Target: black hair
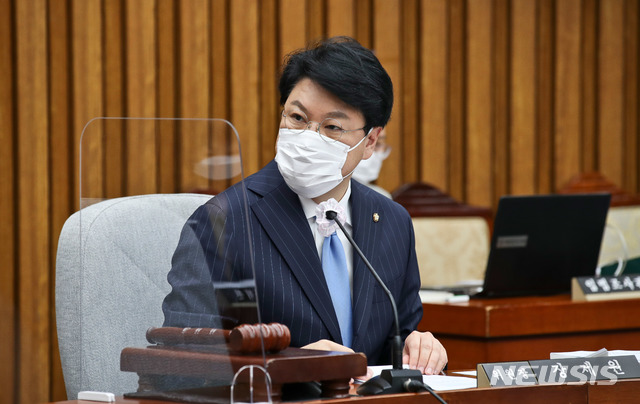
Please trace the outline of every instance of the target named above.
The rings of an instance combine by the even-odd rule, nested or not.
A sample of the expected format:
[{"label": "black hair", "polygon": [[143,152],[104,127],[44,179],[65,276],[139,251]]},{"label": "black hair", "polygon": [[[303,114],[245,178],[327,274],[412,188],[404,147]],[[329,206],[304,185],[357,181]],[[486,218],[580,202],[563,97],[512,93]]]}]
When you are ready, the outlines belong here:
[{"label": "black hair", "polygon": [[347,104],[361,112],[365,119],[365,131],[377,126],[384,127],[390,118],[393,104],[393,87],[391,79],[372,51],[364,47],[353,38],[341,36],[330,38],[311,44],[305,48],[289,54],[285,59],[279,83],[280,103],[282,107],[296,84],[303,78],[308,78]]}]

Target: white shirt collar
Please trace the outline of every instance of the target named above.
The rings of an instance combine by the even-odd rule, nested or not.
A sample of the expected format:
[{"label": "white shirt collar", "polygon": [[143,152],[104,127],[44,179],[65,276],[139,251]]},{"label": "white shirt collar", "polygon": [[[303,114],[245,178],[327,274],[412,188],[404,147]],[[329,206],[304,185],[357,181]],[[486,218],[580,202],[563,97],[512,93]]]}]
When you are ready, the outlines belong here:
[{"label": "white shirt collar", "polygon": [[[309,219],[315,218],[316,214],[316,206],[319,205],[311,199],[298,195],[304,211],[306,218]],[[351,225],[351,213],[349,201],[351,192],[351,181],[349,180],[348,187],[344,195],[338,204],[344,208],[346,219],[346,224]]]},{"label": "white shirt collar", "polygon": [[[317,253],[320,258],[322,257],[322,248],[325,238],[321,236],[317,229],[317,223],[315,218],[317,205],[312,199],[298,196],[301,203],[312,234],[314,238]],[[353,249],[346,237],[340,230],[336,232],[343,246],[347,262],[347,268],[349,273],[350,285],[353,294]],[[338,204],[343,207],[346,219],[344,226],[347,233],[352,234],[351,213],[349,200],[351,193],[351,182],[349,179],[349,184],[346,192]]]}]

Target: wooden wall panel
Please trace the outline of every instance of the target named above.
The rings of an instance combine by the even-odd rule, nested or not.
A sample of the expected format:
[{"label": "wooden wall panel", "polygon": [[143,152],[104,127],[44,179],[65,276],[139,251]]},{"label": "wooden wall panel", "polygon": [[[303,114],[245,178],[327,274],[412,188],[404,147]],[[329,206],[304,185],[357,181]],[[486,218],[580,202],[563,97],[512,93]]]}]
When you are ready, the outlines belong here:
[{"label": "wooden wall panel", "polygon": [[536,76],[535,80],[537,93],[536,106],[536,113],[538,153],[537,164],[538,168],[537,179],[537,193],[544,193],[555,191],[553,151],[553,139],[555,131],[554,115],[555,107],[554,99],[555,69],[555,26],[554,22],[555,10],[555,0],[538,0],[536,16],[538,20],[537,28],[536,63]]},{"label": "wooden wall panel", "polygon": [[494,95],[492,87],[493,82],[492,65],[493,48],[492,44],[493,10],[494,4],[492,0],[468,0],[467,5],[468,14],[467,25],[467,55],[466,76],[467,94],[466,103],[467,122],[466,129],[467,143],[466,198],[470,203],[480,205],[490,205],[492,201],[492,178],[491,174],[493,130],[493,107]]},{"label": "wooden wall panel", "polygon": [[[238,130],[241,145],[243,166],[247,173],[252,173],[261,168],[259,159],[261,144],[259,133],[259,124],[261,117],[259,109],[259,88],[258,31],[254,29],[248,31],[245,27],[256,27],[258,23],[258,0],[241,0],[232,1],[230,7],[231,34],[230,43],[231,62],[234,67],[231,72],[231,85],[234,90],[231,94],[230,104],[231,108],[230,119]],[[263,145],[268,148],[272,145]]]},{"label": "wooden wall panel", "polygon": [[55,258],[58,235],[65,219],[79,207],[79,149],[83,150],[82,196],[96,198],[119,196],[127,193],[191,191],[196,188],[223,189],[230,181],[211,181],[193,172],[193,163],[209,152],[236,148],[227,138],[211,139],[208,124],[184,120],[153,125],[126,125],[114,120],[92,121],[80,145],[82,129],[95,117],[228,118],[240,131],[247,176],[273,159],[280,110],[276,83],[283,56],[324,35],[348,34],[376,52],[394,81],[395,105],[388,133],[393,149],[378,183],[391,191],[408,181],[429,181],[462,201],[494,208],[501,194],[552,193],[580,171],[599,170],[627,192],[640,193],[640,45],[639,32],[640,8],[638,0],[151,0],[0,0],[0,192],[10,197],[0,199],[0,251],[5,270],[0,274],[0,359],[5,364],[0,371],[0,390],[10,402],[29,403],[63,399],[64,389],[56,343],[54,301]]},{"label": "wooden wall panel", "polygon": [[402,87],[396,89],[398,96],[397,102],[402,103],[402,115],[397,115],[397,119],[401,119],[403,127],[402,132],[394,135],[399,137],[402,156],[400,176],[400,180],[404,182],[415,182],[419,177],[420,160],[416,150],[420,150],[420,140],[419,136],[421,123],[420,116],[420,62],[420,0],[405,0],[401,9],[401,51],[402,59],[400,63],[401,69]]},{"label": "wooden wall panel", "polygon": [[[99,198],[105,196],[104,173],[104,157],[102,141],[102,121],[90,121],[95,118],[104,116],[104,99],[103,80],[104,68],[103,49],[102,2],[97,0],[73,0],[71,4],[72,10],[72,60],[73,114],[73,131],[74,161],[82,153],[81,160],[85,165],[80,168],[81,175],[79,187],[79,193],[82,197]],[[81,138],[86,125],[86,131],[82,140]],[[78,208],[77,202],[73,205]]]},{"label": "wooden wall panel", "polygon": [[622,184],[624,127],[624,91],[623,87],[624,63],[624,0],[607,0],[599,3],[600,27],[599,31],[600,35],[598,43],[598,102],[599,164],[599,171],[616,184]]},{"label": "wooden wall panel", "polygon": [[[0,223],[0,255],[3,267],[0,271],[0,338],[3,342],[0,346],[0,360],[3,364],[0,368],[0,389],[8,402],[15,402],[17,362],[16,345],[17,326],[16,299],[18,295],[16,288],[17,268],[16,243],[15,236],[17,232],[17,214],[15,206],[16,188],[16,170],[14,169],[17,157],[14,153],[15,131],[15,105],[11,102],[0,102],[0,192],[3,196],[0,200],[0,215],[4,218]],[[14,47],[13,23],[14,15],[12,2],[8,0],[0,0],[0,100],[13,100],[15,76],[13,61]]]},{"label": "wooden wall panel", "polygon": [[356,12],[357,20],[355,26],[355,38],[364,46],[370,48],[372,47],[372,9],[372,4],[373,0],[356,0]]},{"label": "wooden wall panel", "polygon": [[510,116],[510,139],[505,139],[510,145],[509,157],[510,167],[506,166],[502,169],[510,174],[508,192],[501,193],[524,194],[533,194],[536,190],[536,162],[537,158],[536,149],[536,112],[535,108],[536,92],[536,69],[535,59],[536,43],[536,3],[528,0],[515,0],[512,4],[512,50],[510,59],[511,67],[511,83],[510,112],[504,116]]},{"label": "wooden wall panel", "polygon": [[[128,67],[125,72],[125,65],[135,60],[136,55],[133,60],[126,60],[129,49],[125,40],[132,41],[131,37],[127,38],[125,25],[127,21],[123,0],[110,0],[104,2],[102,6],[102,12],[104,43],[103,81],[104,85],[104,116],[115,118],[127,116],[127,97],[125,93],[127,76]],[[114,119],[101,122],[104,128],[105,140],[103,144],[105,159],[104,163],[105,183],[105,196],[110,197],[118,197],[125,194],[127,164],[125,156],[127,152],[125,134],[126,126],[124,121]],[[144,102],[142,99],[134,102]],[[132,70],[138,69],[133,65]],[[134,116],[141,116],[137,112]]]},{"label": "wooden wall panel", "polygon": [[[179,28],[179,72],[180,77],[179,106],[179,116],[193,118],[209,118],[211,103],[210,85],[211,39],[209,32],[211,2],[204,0],[185,1],[180,1],[178,14],[180,19]],[[189,191],[200,188],[208,188],[208,181],[198,176],[193,173],[192,160],[187,157],[197,155],[198,150],[207,150],[209,146],[206,136],[206,126],[199,122],[189,122],[181,121],[178,142],[179,142],[180,186],[183,191]]]},{"label": "wooden wall panel", "polygon": [[449,12],[447,0],[423,0],[421,6],[421,45],[420,49],[421,59],[421,85],[420,92],[421,98],[420,153],[422,157],[420,161],[420,178],[429,178],[429,182],[442,189],[448,188],[449,105],[449,88],[448,75],[449,71],[448,54],[448,43]]},{"label": "wooden wall panel", "polygon": [[583,170],[588,171],[595,171],[598,167],[598,159],[595,153],[596,149],[598,128],[597,125],[598,120],[596,95],[598,82],[597,78],[598,68],[597,58],[598,8],[598,4],[597,0],[584,0],[583,6],[581,50],[582,54],[582,75],[581,79],[582,93],[581,111],[582,119],[582,140],[581,153]]},{"label": "wooden wall panel", "polygon": [[[49,104],[50,110],[50,167],[56,168],[50,170],[50,179],[51,195],[56,197],[51,198],[50,255],[49,276],[51,280],[55,280],[55,264],[58,236],[66,220],[73,208],[77,193],[74,180],[77,172],[73,152],[73,143],[71,113],[71,79],[70,74],[71,58],[69,38],[70,34],[70,8],[68,3],[49,0],[48,32],[49,46],[49,77],[56,79],[50,82]],[[51,310],[50,314],[52,355],[51,390],[51,400],[61,400],[67,397],[61,370],[61,361],[58,352],[57,334],[55,328],[55,311]],[[54,307],[55,294],[51,291],[49,306]]]},{"label": "wooden wall panel", "polygon": [[378,183],[385,188],[393,190],[394,184],[401,183],[402,149],[401,145],[402,140],[398,134],[404,131],[402,118],[403,114],[402,95],[401,91],[404,79],[401,74],[401,29],[400,0],[375,0],[374,5],[375,11],[374,22],[374,37],[373,48],[382,65],[387,71],[394,85],[394,105],[391,118],[387,126],[388,136],[386,142],[396,150],[385,161],[385,170],[381,170]]},{"label": "wooden wall panel", "polygon": [[[134,117],[153,117],[158,116],[156,110],[156,83],[157,79],[156,62],[156,34],[155,19],[156,2],[152,0],[125,2],[127,68],[126,73],[126,98],[127,116]],[[156,125],[154,121],[142,120],[131,120],[126,122],[126,178],[127,194],[141,193],[141,194],[158,192],[158,165],[157,160]],[[111,133],[107,133],[107,143],[111,137]]]},{"label": "wooden wall panel", "polygon": [[[211,110],[209,116],[218,119],[230,120],[230,107],[229,103],[231,86],[229,81],[230,49],[229,37],[230,33],[230,11],[229,0],[218,0],[211,3],[210,33],[211,50],[210,54],[211,60],[210,76]],[[228,134],[230,138],[218,135],[211,139],[213,143],[212,148],[216,154],[225,154],[230,142],[234,154],[238,152],[237,140],[230,130]],[[210,181],[211,193],[216,193],[230,185],[226,179]],[[221,134],[220,130],[227,125],[219,121],[213,125],[216,133]]]},{"label": "wooden wall panel", "polygon": [[[212,100],[211,104],[212,110],[211,117],[222,119],[229,119],[229,103],[230,87],[228,79],[229,75],[229,24],[229,2],[226,0],[218,0],[211,3],[211,33],[210,37],[211,43],[211,75],[210,79],[212,87]],[[275,43],[272,37],[268,44]]]},{"label": "wooden wall panel", "polygon": [[49,106],[46,95],[48,86],[46,36],[47,9],[45,0],[16,3],[16,56],[17,90],[16,97],[17,111],[16,122],[19,135],[17,142],[18,174],[20,178],[17,189],[18,262],[20,270],[18,274],[18,324],[21,330],[18,348],[19,361],[18,370],[18,399],[22,402],[38,402],[50,393],[51,345],[49,308],[52,281],[50,271],[49,197],[50,193],[48,155]]},{"label": "wooden wall panel", "polygon": [[297,18],[306,18],[306,41],[316,41],[325,35],[327,24],[327,0],[306,1],[306,13]]},{"label": "wooden wall panel", "polygon": [[638,26],[640,22],[640,0],[627,0],[625,12],[625,47],[624,51],[625,59],[624,93],[624,134],[625,140],[624,147],[624,171],[621,186],[625,189],[640,189],[640,127],[639,123],[640,117],[640,79],[638,73],[640,69],[640,30]]},{"label": "wooden wall panel", "polygon": [[[511,24],[510,5],[510,0],[494,0],[492,15],[493,22],[492,37],[493,56],[491,62],[493,66],[493,92],[492,119],[491,170],[490,174],[492,178],[489,204],[493,204],[502,195],[510,193],[509,184],[510,164],[513,163],[513,170],[520,161],[510,161],[510,151],[515,147],[510,141],[509,133],[510,120],[510,96],[518,96],[509,89],[513,85],[512,76],[512,66],[510,54],[515,53],[515,49],[511,52],[511,44],[516,41],[509,36],[510,28],[515,29]],[[526,155],[531,155],[531,150],[523,150],[523,162],[527,160]],[[513,139],[519,138],[520,133],[513,133]]]},{"label": "wooden wall panel", "polygon": [[555,183],[560,186],[581,170],[580,149],[581,129],[580,100],[582,95],[580,78],[581,74],[580,39],[581,25],[581,9],[579,0],[565,0],[556,2],[556,56],[555,79],[555,132],[554,153]]},{"label": "wooden wall panel", "polygon": [[259,125],[260,129],[259,137],[262,144],[260,148],[260,167],[264,166],[274,158],[275,154],[274,148],[276,141],[280,119],[280,111],[278,85],[278,75],[280,71],[280,57],[277,36],[278,19],[277,0],[262,0],[260,4],[260,83],[260,110],[261,116]]},{"label": "wooden wall panel", "polygon": [[[448,48],[448,85],[449,89],[448,96],[448,132],[447,136],[449,145],[448,150],[448,187],[444,187],[455,198],[465,201],[466,175],[466,168],[467,164],[466,157],[466,116],[467,112],[466,101],[466,76],[467,62],[466,56],[467,48],[466,11],[465,0],[451,0],[449,4],[449,40],[447,44]],[[429,177],[423,176],[421,180],[426,181]]]},{"label": "wooden wall panel", "polygon": [[[156,24],[155,25],[157,38],[156,43],[157,70],[156,93],[156,109],[158,117],[167,118],[179,116],[178,92],[179,88],[178,53],[178,0],[157,0]],[[179,152],[177,146],[177,130],[180,125],[176,122],[163,122],[158,129],[158,161],[163,163],[159,164],[158,193],[172,193],[178,186],[178,163],[176,156]]]},{"label": "wooden wall panel", "polygon": [[50,77],[55,77],[50,84],[50,98],[51,148],[57,152],[51,154],[51,166],[57,168],[51,172],[52,194],[66,196],[62,198],[52,198],[53,229],[59,232],[73,206],[71,198],[78,193],[71,180],[75,178],[77,165],[74,164],[73,145],[74,140],[71,135],[72,119],[71,98],[71,78],[69,73],[71,69],[71,47],[69,42],[71,17],[68,3],[55,1],[49,1],[49,40],[50,52],[49,69]]},{"label": "wooden wall panel", "polygon": [[297,49],[303,48],[309,38],[307,38],[307,17],[308,13],[306,1],[292,0],[280,0],[279,21],[280,60],[289,53]]},{"label": "wooden wall panel", "polygon": [[[327,0],[326,9],[327,9],[326,24],[326,32],[323,34],[329,37],[334,36],[340,36],[344,35],[354,37],[355,33],[355,4],[354,0]],[[316,16],[310,15],[314,20]],[[317,4],[321,4],[321,2],[314,2]]]}]

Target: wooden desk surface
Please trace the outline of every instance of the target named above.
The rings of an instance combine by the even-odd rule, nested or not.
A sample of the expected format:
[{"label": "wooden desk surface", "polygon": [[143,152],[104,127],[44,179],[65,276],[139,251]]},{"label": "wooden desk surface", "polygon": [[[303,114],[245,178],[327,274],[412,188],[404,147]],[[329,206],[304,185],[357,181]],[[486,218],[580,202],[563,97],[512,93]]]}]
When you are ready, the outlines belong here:
[{"label": "wooden desk surface", "polygon": [[[475,369],[477,363],[520,360],[545,359],[554,351],[595,350],[602,348],[640,350],[640,299],[597,302],[572,302],[569,295],[472,300],[464,303],[446,304],[423,304],[424,315],[418,329],[431,331],[445,344],[449,357],[449,369]],[[640,380],[624,380],[612,385],[589,385],[533,386],[484,389],[473,389],[440,393],[448,403],[476,403],[515,402],[519,404],[545,402],[600,403],[627,402],[637,402],[640,395]],[[307,403],[351,403],[355,401],[372,402],[416,403],[428,400],[425,393],[375,397],[350,397],[346,399],[312,401]],[[161,404],[167,401],[119,399],[118,404]],[[90,402],[76,400],[63,402],[69,404],[86,404]]]},{"label": "wooden desk surface", "polygon": [[[640,379],[618,381],[612,385],[601,384],[595,385],[586,384],[574,385],[551,385],[495,388],[471,389],[438,393],[449,404],[463,403],[486,404],[493,404],[497,402],[516,402],[520,404],[537,404],[541,402],[558,403],[593,403],[597,404],[614,403],[636,403],[640,394]],[[428,393],[422,393],[414,394],[409,393],[383,396],[360,397],[354,396],[342,399],[304,401],[308,404],[319,404],[376,403],[412,404],[417,403],[436,402],[435,398],[428,398]],[[166,404],[168,401],[126,399],[118,397],[115,404]],[[89,401],[72,400],[56,403],[59,404],[89,404]]]},{"label": "wooden desk surface", "polygon": [[474,299],[461,303],[423,303],[424,316],[418,328],[444,334],[472,336],[488,338],[495,337],[534,335],[588,331],[602,331],[640,328],[640,299],[618,300],[591,302],[573,302],[569,294],[552,296],[487,299]]},{"label": "wooden desk surface", "polygon": [[573,302],[568,295],[490,299],[475,299],[461,303],[423,303],[424,316],[418,327],[419,331],[432,331],[447,349],[450,368],[475,368],[477,363],[517,360],[547,359],[550,352],[581,350],[617,349],[640,350],[640,299],[618,300],[591,302]]}]

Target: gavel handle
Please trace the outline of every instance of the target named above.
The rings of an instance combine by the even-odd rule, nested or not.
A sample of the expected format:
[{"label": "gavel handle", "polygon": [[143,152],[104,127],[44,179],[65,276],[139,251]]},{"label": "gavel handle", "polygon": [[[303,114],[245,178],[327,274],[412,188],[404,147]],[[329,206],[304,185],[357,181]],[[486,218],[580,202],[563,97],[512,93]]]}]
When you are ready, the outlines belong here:
[{"label": "gavel handle", "polygon": [[152,327],[147,330],[146,337],[148,342],[153,344],[168,345],[196,344],[203,345],[216,345],[225,344],[229,342],[231,331],[227,330],[211,328],[190,328],[168,327]]},{"label": "gavel handle", "polygon": [[207,328],[152,327],[147,331],[146,336],[149,343],[163,345],[219,345],[226,344],[232,351],[240,353],[257,353],[263,350],[270,352],[278,352],[288,347],[291,340],[290,331],[286,326],[276,323],[269,324],[243,324],[230,330]]}]

